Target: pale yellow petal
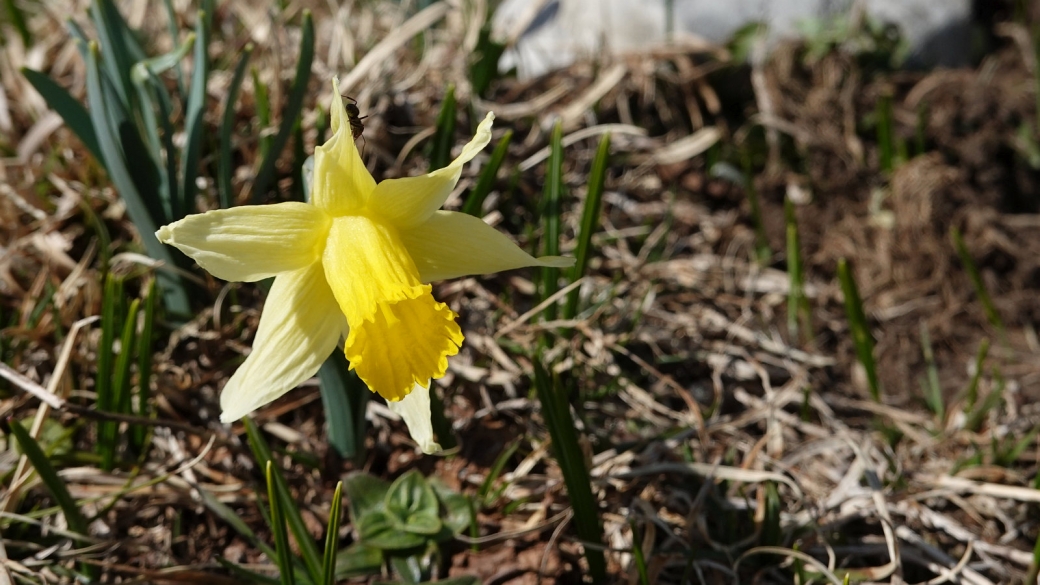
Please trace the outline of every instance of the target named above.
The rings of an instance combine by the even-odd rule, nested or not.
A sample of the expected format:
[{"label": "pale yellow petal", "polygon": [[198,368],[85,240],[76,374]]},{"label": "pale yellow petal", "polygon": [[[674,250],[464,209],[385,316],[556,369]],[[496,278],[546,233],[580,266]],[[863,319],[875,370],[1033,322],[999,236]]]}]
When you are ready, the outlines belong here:
[{"label": "pale yellow petal", "polygon": [[474,137],[463,149],[461,154],[448,166],[423,176],[386,180],[378,184],[371,196],[369,205],[372,210],[400,229],[406,230],[425,221],[438,209],[442,206],[457,184],[464,165],[475,157],[491,141],[491,128],[495,117],[490,112],[480,124]]},{"label": "pale yellow petal", "polygon": [[416,382],[410,393],[399,401],[388,401],[387,405],[391,411],[401,416],[405,423],[413,440],[417,443],[424,454],[432,454],[442,450],[441,446],[435,441],[432,427],[430,393],[430,381],[426,381],[426,386]]},{"label": "pale yellow petal", "polygon": [[574,258],[550,256],[536,258],[523,251],[506,236],[477,218],[466,214],[446,211],[437,211],[424,223],[409,230],[402,230],[401,238],[417,268],[423,282],[432,282],[470,275],[488,274],[528,266],[547,266],[563,268],[574,265]]},{"label": "pale yellow petal", "polygon": [[332,132],[332,137],[324,144],[315,148],[311,198],[311,203],[335,216],[353,213],[365,205],[377,185],[363,163],[353,138],[338,86],[338,80],[334,79],[333,84],[334,95],[330,110]]},{"label": "pale yellow petal", "polygon": [[334,350],[347,324],[325,279],[321,264],[317,262],[308,267],[276,277],[265,303],[251,353],[224,387],[220,398],[222,422],[234,421],[278,398],[315,374],[323,362]]},{"label": "pale yellow petal", "polygon": [[244,206],[192,215],[161,228],[155,233],[160,242],[175,246],[216,277],[230,281],[256,281],[288,271],[300,269],[314,263],[321,255],[331,218],[313,205],[295,202],[277,204],[257,206]]},{"label": "pale yellow petal", "polygon": [[447,357],[456,354],[463,338],[452,311],[445,305],[433,299],[430,286],[421,284],[417,270],[393,227],[364,216],[347,216],[334,219],[322,261],[328,282],[350,326],[344,350],[351,366],[371,390],[392,401],[403,399],[416,383],[443,376],[447,368]]}]

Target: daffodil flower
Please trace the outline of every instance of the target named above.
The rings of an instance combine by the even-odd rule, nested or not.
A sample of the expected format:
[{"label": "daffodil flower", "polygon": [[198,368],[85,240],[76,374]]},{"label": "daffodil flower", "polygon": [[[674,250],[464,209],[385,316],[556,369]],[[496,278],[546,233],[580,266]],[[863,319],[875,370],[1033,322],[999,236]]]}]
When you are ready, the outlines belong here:
[{"label": "daffodil flower", "polygon": [[175,246],[216,277],[231,281],[253,282],[274,276],[250,354],[224,387],[221,396],[221,421],[231,422],[272,401],[314,375],[341,340],[351,368],[404,419],[414,440],[424,452],[437,451],[430,422],[429,384],[446,373],[448,357],[456,354],[464,339],[454,312],[433,298],[430,283],[466,275],[485,274],[527,266],[569,267],[574,259],[557,257],[534,258],[479,219],[465,214],[438,210],[458,183],[463,167],[490,142],[493,115],[489,112],[472,139],[450,165],[427,175],[376,182],[366,169],[355,146],[336,80],[333,80],[332,139],[315,149],[311,203],[289,202],[259,206],[245,206],[193,215],[158,229],[159,241]]}]

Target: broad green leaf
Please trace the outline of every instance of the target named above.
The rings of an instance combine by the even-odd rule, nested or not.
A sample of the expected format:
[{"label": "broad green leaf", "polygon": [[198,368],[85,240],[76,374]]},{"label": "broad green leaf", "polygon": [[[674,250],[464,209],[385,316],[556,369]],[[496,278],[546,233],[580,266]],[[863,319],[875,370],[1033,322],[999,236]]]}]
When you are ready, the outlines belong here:
[{"label": "broad green leaf", "polygon": [[364,461],[367,424],[365,416],[366,407],[371,394],[355,372],[351,371],[343,352],[333,352],[320,368],[318,373],[329,441],[341,456],[357,463]]},{"label": "broad green leaf", "polygon": [[91,122],[90,116],[86,108],[76,100],[63,88],[43,73],[27,68],[22,68],[21,72],[35,89],[44,99],[50,108],[57,112],[68,127],[80,140],[103,168],[106,164],[99,145],[97,135]]},{"label": "broad green leaf", "polygon": [[254,203],[260,202],[274,178],[277,159],[285,147],[301,112],[311,73],[311,66],[314,54],[314,29],[311,11],[304,9],[300,49],[300,56],[297,66],[296,75],[285,107],[283,111],[279,131],[272,141],[270,150],[262,162],[253,185],[252,196]]},{"label": "broad green leaf", "polygon": [[349,474],[344,481],[344,489],[348,498],[348,506],[355,525],[359,522],[362,517],[371,511],[383,509],[385,497],[390,488],[390,483],[364,472],[357,472]]},{"label": "broad green leaf", "polygon": [[196,33],[198,40],[195,44],[193,70],[191,85],[185,106],[185,143],[180,160],[181,165],[180,174],[182,178],[180,182],[181,191],[173,211],[173,220],[178,220],[194,210],[194,200],[197,189],[196,180],[199,168],[199,161],[201,154],[207,79],[209,72],[209,59],[208,54],[209,32],[207,13],[200,11],[196,15],[197,22]]},{"label": "broad green leaf", "polygon": [[323,556],[323,569],[324,585],[335,585],[336,579],[336,554],[339,542],[339,529],[341,520],[342,490],[344,485],[340,481],[336,486],[331,503],[326,532],[326,541]]},{"label": "broad green leaf", "polygon": [[472,189],[460,211],[477,217],[482,217],[482,208],[484,201],[494,185],[499,170],[508,152],[508,147],[513,136],[513,132],[510,128],[502,137],[496,145],[486,166],[482,169],[476,185]]},{"label": "broad green leaf", "polygon": [[456,109],[455,89],[453,85],[449,85],[440,109],[436,123],[436,127],[429,158],[429,168],[430,172],[446,167],[451,159],[451,148],[455,141]]},{"label": "broad green leaf", "polygon": [[427,481],[435,493],[442,507],[441,516],[444,526],[454,534],[458,534],[469,528],[472,520],[472,509],[470,500],[466,495],[453,491],[437,478],[432,478]]},{"label": "broad green leaf", "polygon": [[401,530],[390,513],[383,510],[371,510],[361,517],[360,521],[355,520],[355,525],[358,531],[361,542],[368,546],[374,547],[384,550],[401,550],[421,546],[427,539],[421,535]]},{"label": "broad green leaf", "polygon": [[340,551],[336,556],[336,580],[340,581],[354,577],[376,574],[380,573],[383,565],[384,556],[381,549],[356,542],[349,547]]},{"label": "broad green leaf", "polygon": [[136,83],[141,83],[147,81],[151,75],[161,75],[179,64],[187,55],[193,46],[196,39],[195,33],[191,33],[186,37],[184,41],[171,52],[151,58],[146,59],[135,64],[132,69],[132,80]]},{"label": "broad green leaf", "polygon": [[232,132],[235,115],[235,105],[244,77],[249,59],[254,48],[253,44],[249,43],[245,46],[229,87],[221,123],[219,148],[218,183],[218,192],[222,209],[234,206],[235,199],[232,189],[232,151],[233,147],[232,138]]},{"label": "broad green leaf", "polygon": [[438,516],[438,502],[435,494],[419,471],[412,469],[395,480],[386,495],[385,504],[386,510],[402,519],[407,518],[415,514]]},{"label": "broad green leaf", "polygon": [[[544,232],[542,248],[544,255],[555,256],[559,255],[560,246],[560,202],[563,196],[564,187],[563,180],[563,162],[562,125],[558,120],[553,129],[550,140],[550,155],[547,166],[541,206],[541,213],[544,224]],[[543,301],[555,294],[559,285],[558,281],[559,269],[551,267],[543,267],[541,271],[541,297]],[[557,318],[557,303],[547,305],[543,313],[545,320],[551,321]]]},{"label": "broad green leaf", "polygon": [[[602,197],[609,160],[610,136],[608,132],[601,139],[591,168],[580,228],[577,236],[578,244],[575,254],[576,262],[571,274],[570,282],[574,282],[583,277],[587,268],[590,255],[592,234],[598,229]],[[568,296],[563,315],[565,319],[572,319],[577,315],[580,289],[576,287]]]},{"label": "broad green leaf", "polygon": [[[279,499],[280,511],[284,516],[295,539],[306,568],[307,576],[312,583],[320,583],[322,576],[322,563],[315,542],[307,529],[297,504],[292,498],[286,481],[278,465],[271,465],[271,477],[276,487],[275,493]],[[261,466],[266,466],[268,462],[274,462],[270,449],[255,422],[248,416],[242,419],[246,429],[249,444],[256,460]]]},{"label": "broad green leaf", "polygon": [[87,520],[70,494],[64,482],[59,476],[40,446],[21,424],[16,423],[9,425],[10,432],[18,442],[19,448],[33,466],[44,485],[48,490],[64,514],[70,531],[87,537],[89,533]]}]

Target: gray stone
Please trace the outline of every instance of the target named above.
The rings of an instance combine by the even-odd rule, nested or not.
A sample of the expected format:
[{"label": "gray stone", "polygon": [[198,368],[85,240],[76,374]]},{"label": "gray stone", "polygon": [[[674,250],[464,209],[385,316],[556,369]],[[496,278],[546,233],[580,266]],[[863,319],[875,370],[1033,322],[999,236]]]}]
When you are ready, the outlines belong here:
[{"label": "gray stone", "polygon": [[823,26],[846,22],[858,15],[896,25],[909,45],[909,65],[929,67],[962,65],[968,60],[972,0],[671,0],[505,0],[495,13],[493,23],[496,39],[516,41],[503,57],[502,68],[516,67],[521,78],[529,78],[604,52],[625,53],[662,45],[671,40],[724,44],[739,29],[753,22],[767,25],[767,47],[782,39],[802,36],[808,25]]}]

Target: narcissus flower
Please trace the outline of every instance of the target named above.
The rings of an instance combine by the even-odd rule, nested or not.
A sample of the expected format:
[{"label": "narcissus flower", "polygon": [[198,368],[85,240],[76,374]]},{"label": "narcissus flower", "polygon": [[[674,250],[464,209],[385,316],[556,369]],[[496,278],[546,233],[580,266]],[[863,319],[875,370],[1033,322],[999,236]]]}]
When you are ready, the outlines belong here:
[{"label": "narcissus flower", "polygon": [[405,420],[414,439],[426,453],[440,449],[431,436],[429,384],[446,373],[448,357],[456,354],[464,339],[453,311],[433,298],[429,282],[528,266],[570,266],[574,259],[557,257],[534,258],[476,217],[438,210],[455,187],[463,167],[490,142],[493,115],[489,113],[470,142],[449,166],[422,176],[376,182],[364,166],[354,142],[336,81],[333,82],[332,139],[315,149],[311,203],[292,202],[218,210],[190,216],[157,230],[158,240],[178,248],[219,279],[251,282],[274,276],[250,354],[221,393],[222,422],[231,422],[279,397],[313,375],[341,340],[351,368]]}]

